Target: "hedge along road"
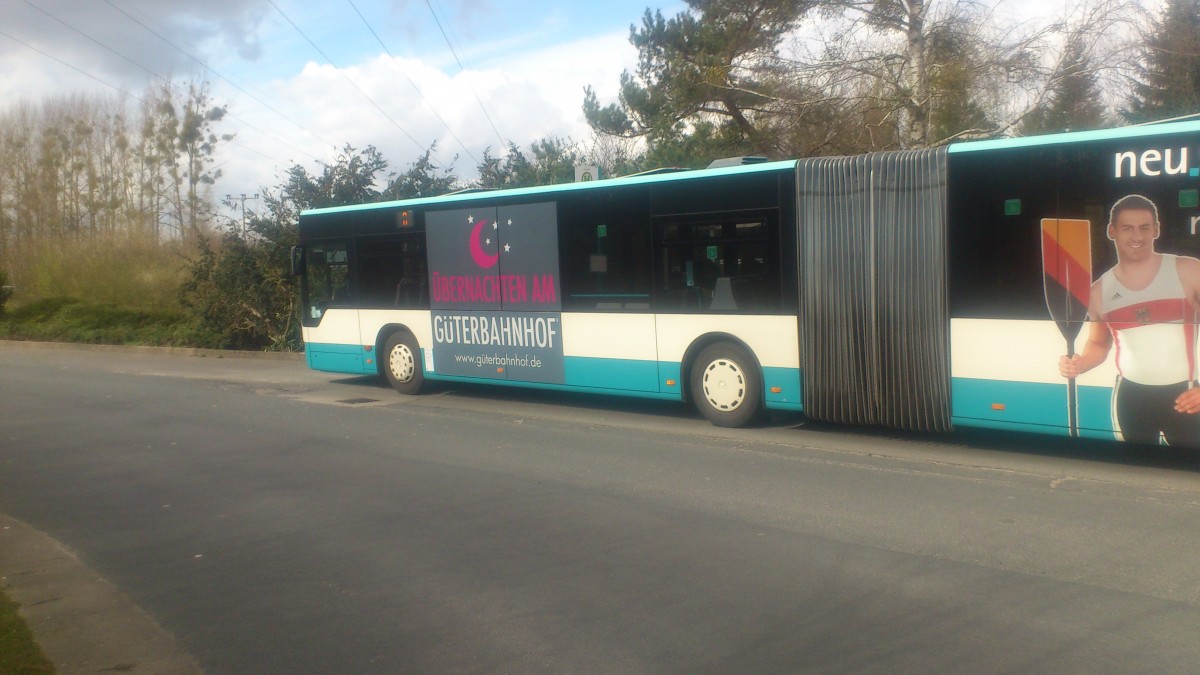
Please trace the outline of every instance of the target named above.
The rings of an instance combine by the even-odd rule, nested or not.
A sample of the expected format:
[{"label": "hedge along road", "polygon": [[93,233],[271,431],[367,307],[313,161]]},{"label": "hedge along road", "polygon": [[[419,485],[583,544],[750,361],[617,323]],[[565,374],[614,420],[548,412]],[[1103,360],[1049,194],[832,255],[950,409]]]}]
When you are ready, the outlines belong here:
[{"label": "hedge along road", "polygon": [[[295,356],[249,360],[147,350],[44,349],[0,343],[6,413],[0,425],[0,511],[53,538],[128,602],[120,612],[142,614],[191,665],[211,673],[263,672],[630,671],[915,671],[952,670],[1190,671],[1200,656],[1199,473],[1193,456],[1028,438],[894,436],[802,425],[793,417],[759,430],[713,429],[681,406],[458,388],[405,399],[370,381],[310,373]],[[136,643],[127,657],[109,656],[103,666],[154,672]]]}]

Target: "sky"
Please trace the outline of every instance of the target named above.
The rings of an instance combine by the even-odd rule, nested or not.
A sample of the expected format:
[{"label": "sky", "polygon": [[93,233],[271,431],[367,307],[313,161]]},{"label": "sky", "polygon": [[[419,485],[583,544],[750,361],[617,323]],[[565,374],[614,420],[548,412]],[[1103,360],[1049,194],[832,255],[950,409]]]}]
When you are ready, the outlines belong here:
[{"label": "sky", "polygon": [[[315,173],[345,145],[378,147],[394,172],[404,171],[435,142],[434,164],[466,180],[473,178],[485,150],[501,156],[509,141],[524,149],[536,140],[553,136],[587,143],[592,135],[582,115],[583,87],[593,86],[602,104],[616,101],[621,71],[636,69],[637,51],[629,42],[630,25],[639,24],[648,6],[670,17],[685,9],[683,0],[572,0],[556,3],[525,0],[0,0],[0,105],[82,93],[136,97],[166,77],[178,83],[208,81],[214,102],[228,106],[228,116],[216,130],[236,136],[221,145],[215,163],[223,175],[214,188],[215,197],[253,195],[281,183],[283,172],[296,163]],[[1051,12],[1074,0],[996,0],[999,10],[1022,16]]]},{"label": "sky", "polygon": [[435,141],[434,164],[469,179],[486,149],[499,156],[510,141],[522,148],[551,135],[585,142],[591,135],[582,114],[583,87],[594,86],[602,102],[615,101],[621,72],[636,68],[637,52],[629,43],[629,31],[649,6],[670,16],[684,9],[683,3],[630,0],[548,3],[537,0],[29,0],[0,0],[0,103],[41,102],[52,97],[84,93],[140,96],[149,85],[171,77],[175,82],[208,81],[214,102],[228,106],[228,116],[216,130],[236,137],[221,147],[215,161],[224,175],[215,187],[216,196],[253,194],[279,183],[284,170],[297,163],[314,173],[347,143],[359,149],[374,144],[389,162],[389,171],[404,171]]}]

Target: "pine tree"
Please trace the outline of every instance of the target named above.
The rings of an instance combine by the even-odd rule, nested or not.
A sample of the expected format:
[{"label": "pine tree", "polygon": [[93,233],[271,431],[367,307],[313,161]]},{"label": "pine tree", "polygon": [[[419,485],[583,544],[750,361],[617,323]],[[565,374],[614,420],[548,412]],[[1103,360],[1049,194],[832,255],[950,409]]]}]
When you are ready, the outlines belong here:
[{"label": "pine tree", "polygon": [[1154,23],[1151,34],[1146,39],[1140,71],[1140,81],[1136,84],[1134,98],[1123,114],[1129,122],[1144,122],[1200,114],[1200,0],[1168,0],[1162,17]]},{"label": "pine tree", "polygon": [[[651,147],[668,146],[677,151],[687,147],[688,163],[702,159],[704,163],[732,148],[739,154],[771,154],[773,140],[764,133],[762,117],[769,116],[776,99],[772,71],[767,65],[777,60],[777,49],[796,24],[814,5],[816,0],[685,0],[688,9],[668,19],[660,11],[644,13],[641,28],[632,27],[630,41],[640,51],[637,73],[623,72],[619,105],[601,106],[593,89],[587,87],[583,109],[591,127],[600,133],[625,137],[645,137]],[[718,130],[710,137],[719,141],[718,146],[699,147],[689,132],[697,124]]]},{"label": "pine tree", "polygon": [[1051,84],[1044,103],[1036,109],[1023,121],[1020,130],[1023,135],[1094,129],[1102,127],[1104,123],[1104,108],[1097,74],[1080,36],[1074,36],[1067,44],[1062,58],[1051,79]]}]

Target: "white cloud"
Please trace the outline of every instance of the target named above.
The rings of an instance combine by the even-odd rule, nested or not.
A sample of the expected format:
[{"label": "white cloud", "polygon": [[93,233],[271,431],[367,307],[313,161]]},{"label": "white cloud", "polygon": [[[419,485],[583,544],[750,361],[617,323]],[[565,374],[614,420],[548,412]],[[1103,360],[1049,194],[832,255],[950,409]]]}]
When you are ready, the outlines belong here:
[{"label": "white cloud", "polygon": [[[279,171],[296,161],[313,170],[318,159],[327,161],[346,142],[360,149],[371,144],[380,149],[393,171],[404,171],[430,143],[437,141],[436,163],[447,167],[457,154],[454,172],[462,178],[474,177],[476,161],[489,146],[493,155],[501,154],[504,146],[482,111],[476,93],[502,135],[523,148],[542,137],[555,136],[584,140],[591,135],[581,111],[584,85],[592,85],[605,97],[614,98],[621,70],[634,67],[637,55],[624,33],[591,38],[520,53],[506,60],[492,60],[487,68],[449,74],[419,59],[394,59],[384,55],[341,69],[311,62],[292,78],[273,82],[269,96],[272,106],[285,111],[308,131],[303,131],[241,96],[230,111],[276,138],[286,138],[290,148],[260,133],[243,129],[237,141],[275,159],[226,147],[223,169],[227,177],[217,191],[239,192],[277,184]],[[410,77],[424,95],[424,100],[413,88]],[[371,101],[387,112],[386,117]]]}]

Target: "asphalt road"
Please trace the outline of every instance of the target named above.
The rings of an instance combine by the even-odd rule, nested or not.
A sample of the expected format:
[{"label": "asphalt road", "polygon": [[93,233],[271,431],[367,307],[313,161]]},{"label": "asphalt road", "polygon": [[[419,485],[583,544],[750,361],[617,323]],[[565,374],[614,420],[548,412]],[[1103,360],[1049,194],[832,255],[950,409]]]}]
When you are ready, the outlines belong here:
[{"label": "asphalt road", "polygon": [[761,430],[717,430],[679,405],[453,387],[406,399],[370,381],[309,372],[297,360],[213,358],[137,350],[38,349],[0,342],[0,511],[53,538],[156,622],[207,673],[608,672],[1195,672],[1200,647],[1200,461],[1191,454],[999,435],[915,436],[820,427],[781,417]]}]

